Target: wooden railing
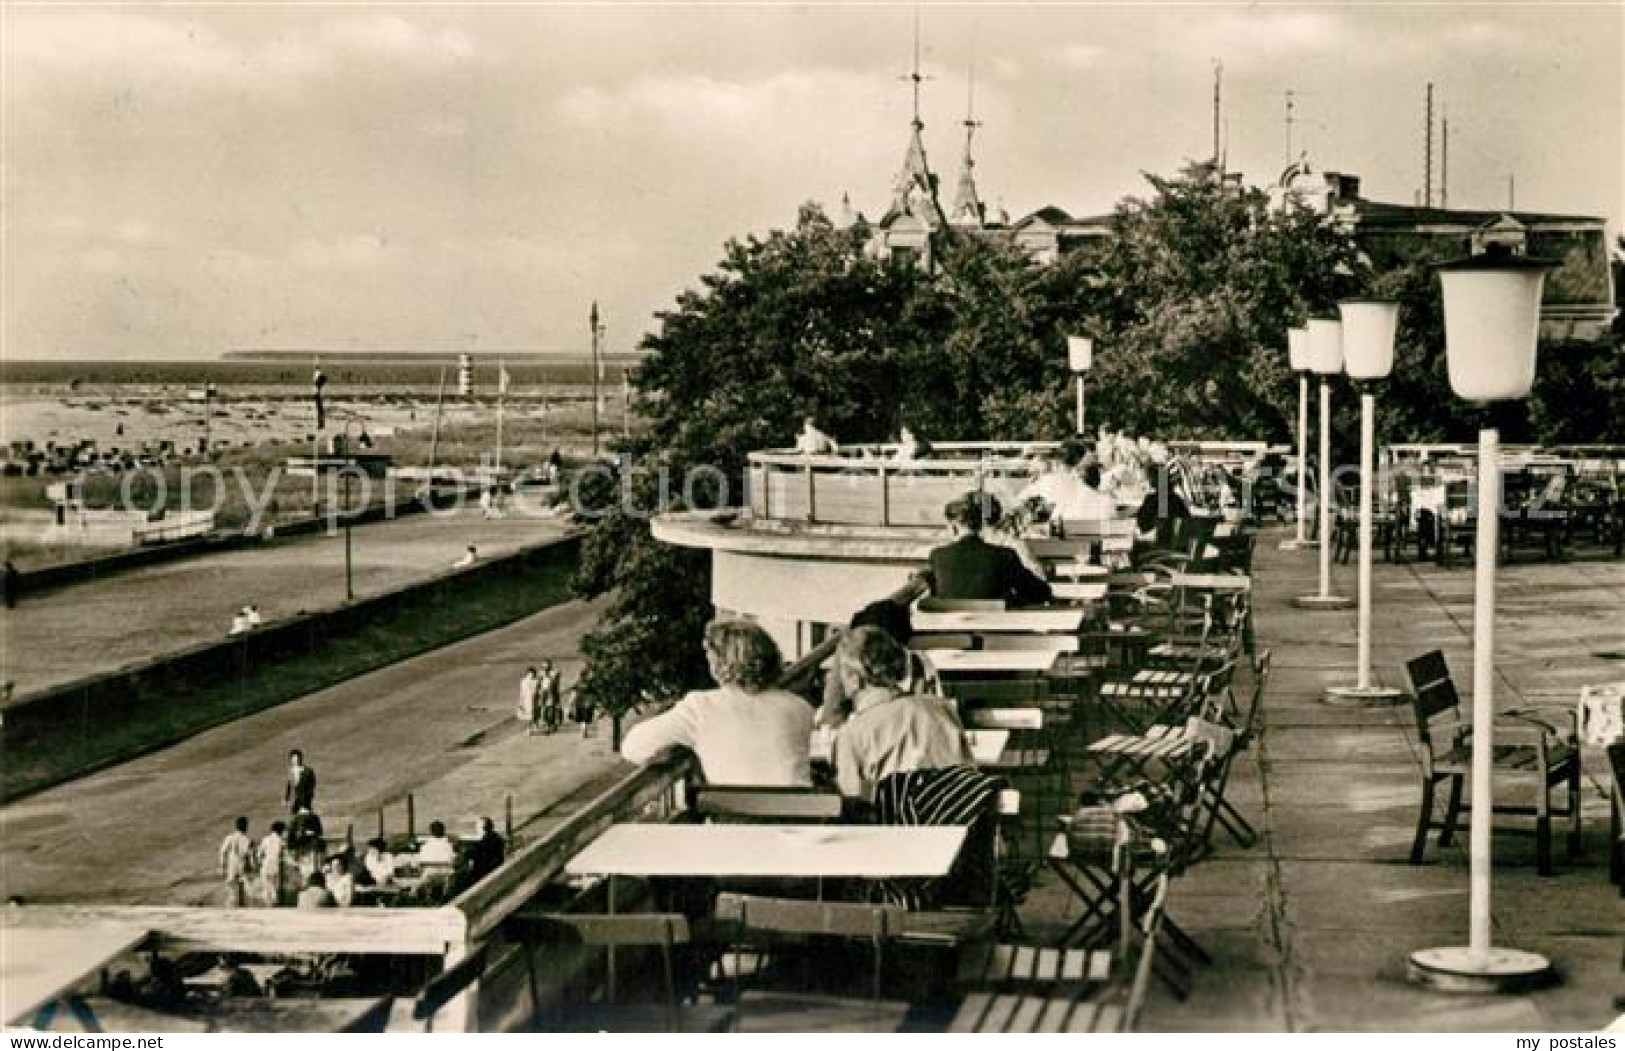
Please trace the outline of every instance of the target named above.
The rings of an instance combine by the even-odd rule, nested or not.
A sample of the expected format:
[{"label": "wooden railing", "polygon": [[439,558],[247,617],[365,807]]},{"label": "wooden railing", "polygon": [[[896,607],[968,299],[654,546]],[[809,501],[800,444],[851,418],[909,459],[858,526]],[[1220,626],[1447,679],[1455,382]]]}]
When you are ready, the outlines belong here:
[{"label": "wooden railing", "polygon": [[1053,448],[1055,443],[944,443],[935,445],[930,459],[895,461],[896,446],[847,446],[835,455],[804,455],[783,449],[749,454],[749,504],[753,519],[836,525],[940,527],[945,504],[967,492],[990,492],[1002,498],[1012,498],[1033,477],[1032,453]]}]

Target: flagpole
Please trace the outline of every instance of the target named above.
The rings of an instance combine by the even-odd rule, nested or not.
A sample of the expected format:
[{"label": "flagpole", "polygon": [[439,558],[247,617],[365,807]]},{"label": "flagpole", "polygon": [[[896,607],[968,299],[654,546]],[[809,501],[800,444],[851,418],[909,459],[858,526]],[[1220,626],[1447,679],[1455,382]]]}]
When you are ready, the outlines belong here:
[{"label": "flagpole", "polygon": [[499,482],[502,465],[503,443],[503,429],[505,410],[505,399],[508,383],[508,375],[505,368],[505,364],[499,358],[499,394],[496,439],[495,469]]},{"label": "flagpole", "polygon": [[592,363],[592,456],[596,460],[599,453],[599,410],[600,406],[599,371],[599,343],[601,330],[597,302],[593,301],[590,316]]}]

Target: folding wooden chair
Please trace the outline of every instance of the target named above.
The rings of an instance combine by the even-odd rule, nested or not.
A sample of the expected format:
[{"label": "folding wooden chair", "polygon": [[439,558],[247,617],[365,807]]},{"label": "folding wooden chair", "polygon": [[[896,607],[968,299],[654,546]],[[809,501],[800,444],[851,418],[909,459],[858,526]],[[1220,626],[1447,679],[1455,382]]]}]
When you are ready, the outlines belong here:
[{"label": "folding wooden chair", "polygon": [[[791,1019],[795,1030],[825,1032],[864,1032],[896,1029],[911,1009],[908,1004],[883,999],[886,948],[896,934],[906,928],[906,909],[893,905],[805,900],[725,893],[717,898],[715,918],[734,949],[735,1032],[786,1031],[785,1018]],[[744,989],[745,972],[740,951],[748,945],[767,951],[788,945],[805,945],[815,936],[866,942],[871,949],[872,969],[870,996],[866,999],[832,993],[810,992],[804,978],[792,993]],[[761,979],[765,972],[759,968],[753,977]]]},{"label": "folding wooden chair", "polygon": [[843,813],[843,799],[838,793],[796,788],[745,786],[703,786],[693,790],[690,808],[701,820],[723,822],[748,822],[827,823],[841,820]]},{"label": "folding wooden chair", "polygon": [[1117,952],[1004,944],[983,945],[962,955],[958,979],[967,994],[946,1030],[952,1033],[1050,1033],[1129,1032],[1135,1028],[1153,969],[1167,888],[1167,877],[1158,877],[1154,893],[1138,928],[1137,951],[1132,955],[1126,940]]},{"label": "folding wooden chair", "polygon": [[732,1012],[721,1007],[684,1005],[677,990],[675,948],[692,942],[689,918],[677,913],[594,914],[522,912],[510,917],[503,927],[508,936],[526,945],[570,946],[574,945],[604,948],[609,959],[620,948],[648,948],[658,953],[662,1003],[621,1002],[619,984],[622,968],[611,963],[600,998],[570,1005],[562,1022],[566,1031],[591,1032],[719,1031],[728,1025]]},{"label": "folding wooden chair", "polygon": [[[1421,805],[1409,862],[1422,864],[1428,831],[1440,829],[1439,846],[1447,846],[1461,825],[1462,812],[1471,809],[1462,798],[1472,759],[1471,726],[1461,716],[1459,699],[1442,652],[1432,651],[1407,663],[1422,760]],[[1567,849],[1571,858],[1579,853],[1581,832],[1580,758],[1571,723],[1566,732],[1530,712],[1508,711],[1496,716],[1494,758],[1495,769],[1534,780],[1534,804],[1494,804],[1495,814],[1534,816],[1537,842],[1537,869],[1541,875],[1551,875],[1551,820],[1554,815],[1572,820]],[[1445,817],[1434,819],[1434,795],[1439,785],[1448,784],[1449,792]],[[1553,787],[1566,786],[1567,806],[1553,807],[1550,797]]]}]

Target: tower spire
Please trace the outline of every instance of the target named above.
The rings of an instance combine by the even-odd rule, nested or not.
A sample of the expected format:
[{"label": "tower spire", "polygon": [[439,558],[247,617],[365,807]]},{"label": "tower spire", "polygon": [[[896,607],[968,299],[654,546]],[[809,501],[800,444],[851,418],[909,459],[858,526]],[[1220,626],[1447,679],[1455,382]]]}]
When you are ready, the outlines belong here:
[{"label": "tower spire", "polygon": [[982,125],[974,117],[974,66],[969,70],[966,117],[963,123],[965,129],[964,152],[954,199],[949,219],[956,224],[981,226],[985,221],[986,210],[977,190],[974,179],[973,141],[976,130]]},{"label": "tower spire", "polygon": [[910,136],[902,166],[894,183],[892,212],[913,214],[931,226],[939,225],[944,219],[937,197],[936,180],[929,168],[922,137],[924,125],[920,112],[920,85],[929,78],[920,72],[920,31],[919,10],[916,6],[915,14],[912,71],[904,79],[911,83],[913,102]]}]

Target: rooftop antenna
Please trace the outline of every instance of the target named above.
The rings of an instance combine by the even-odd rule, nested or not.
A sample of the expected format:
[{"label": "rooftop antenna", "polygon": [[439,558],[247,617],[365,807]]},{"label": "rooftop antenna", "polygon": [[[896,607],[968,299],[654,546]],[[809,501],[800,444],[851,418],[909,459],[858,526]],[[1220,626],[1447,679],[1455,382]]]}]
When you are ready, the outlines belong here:
[{"label": "rooftop antenna", "polygon": [[1434,119],[1433,114],[1434,84],[1430,82],[1426,84],[1425,105],[1424,166],[1424,178],[1422,199],[1423,207],[1433,207],[1432,178],[1433,140]]},{"label": "rooftop antenna", "polygon": [[1296,93],[1294,89],[1288,88],[1285,92],[1285,114],[1284,118],[1285,138],[1285,164],[1289,166],[1293,163],[1293,138],[1294,110]]}]

